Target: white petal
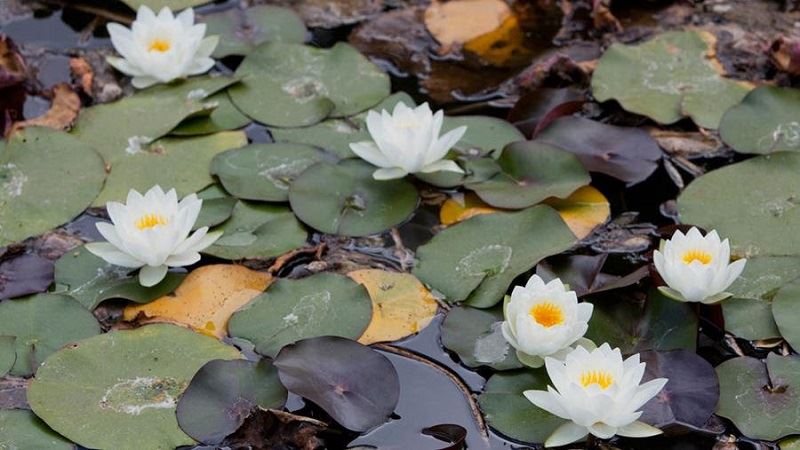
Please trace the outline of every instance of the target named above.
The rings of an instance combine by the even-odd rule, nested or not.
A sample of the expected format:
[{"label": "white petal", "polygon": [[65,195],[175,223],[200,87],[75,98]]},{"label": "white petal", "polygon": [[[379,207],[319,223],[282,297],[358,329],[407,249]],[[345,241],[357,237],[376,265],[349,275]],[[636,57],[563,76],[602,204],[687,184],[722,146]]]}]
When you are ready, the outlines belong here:
[{"label": "white petal", "polygon": [[373,174],[373,178],[377,180],[385,180],[396,179],[405,177],[408,173],[404,169],[400,168],[383,168],[376,170]]},{"label": "white petal", "polygon": [[430,156],[432,160],[437,160],[443,158],[448,152],[463,136],[467,130],[467,126],[461,126],[441,136],[435,144]]},{"label": "white petal", "polygon": [[176,18],[184,27],[191,27],[194,23],[194,12],[193,8],[187,8],[177,15]]},{"label": "white petal", "polygon": [[170,267],[179,267],[188,266],[194,264],[201,259],[200,253],[193,251],[180,254],[172,255],[166,258],[165,264]]},{"label": "white petal", "polygon": [[464,171],[455,161],[449,160],[442,160],[426,165],[419,172],[426,173],[431,173],[441,171],[446,171],[460,173],[464,173]]},{"label": "white petal", "polygon": [[662,433],[662,431],[657,428],[639,421],[636,421],[629,425],[621,427],[617,430],[617,435],[627,437],[640,438],[654,436]]},{"label": "white petal", "polygon": [[589,432],[595,436],[602,439],[608,439],[614,436],[617,432],[617,428],[608,425],[602,422],[597,422],[588,427]]},{"label": "white petal", "polygon": [[560,403],[558,396],[552,392],[537,390],[527,390],[522,393],[532,404],[541,409],[559,417],[566,419],[570,419],[569,414]]},{"label": "white petal", "polygon": [[561,446],[575,442],[584,438],[589,434],[587,428],[576,424],[572,422],[567,422],[556,429],[544,443],[545,447],[556,447]]},{"label": "white petal", "polygon": [[97,242],[86,244],[86,249],[95,255],[101,258],[111,264],[134,269],[142,266],[145,264],[132,256],[122,252],[110,243],[104,242]]},{"label": "white petal", "polygon": [[131,81],[133,86],[138,89],[144,89],[159,83],[159,80],[150,76],[135,76]]},{"label": "white petal", "polygon": [[393,167],[391,163],[381,151],[375,142],[363,141],[362,142],[352,143],[350,145],[351,150],[358,156],[373,165],[382,168],[388,168]]},{"label": "white petal", "polygon": [[149,287],[153,286],[157,284],[165,278],[168,269],[167,265],[153,266],[146,265],[141,268],[139,274],[139,281],[142,286]]},{"label": "white petal", "polygon": [[214,35],[205,38],[202,40],[195,54],[195,58],[207,58],[211,56],[218,45],[220,37],[218,35]]},{"label": "white petal", "polygon": [[205,57],[205,58],[196,59],[192,64],[188,71],[185,75],[197,75],[205,73],[209,71],[215,65],[215,61],[213,59]]},{"label": "white petal", "polygon": [[660,392],[668,382],[668,379],[664,378],[659,378],[650,381],[639,386],[636,393],[628,406],[629,410],[637,410]]}]

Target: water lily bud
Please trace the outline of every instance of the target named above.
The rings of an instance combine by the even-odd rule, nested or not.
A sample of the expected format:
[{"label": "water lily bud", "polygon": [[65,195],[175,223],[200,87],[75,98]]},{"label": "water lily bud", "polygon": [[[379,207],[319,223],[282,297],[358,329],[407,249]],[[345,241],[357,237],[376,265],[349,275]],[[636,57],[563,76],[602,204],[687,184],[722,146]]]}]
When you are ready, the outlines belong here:
[{"label": "water lily bud", "polygon": [[205,37],[206,24],[194,24],[194,9],[188,8],[175,17],[169,7],[164,7],[157,16],[148,6],[141,6],[130,29],[114,22],[107,26],[113,46],[122,57],[108,57],[106,61],[118,70],[132,77],[132,83],[134,87],[141,89],[160,83],[168,83],[174,80],[204,73],[213,68],[214,60],[210,57],[219,42],[218,36]]},{"label": "water lily bud", "polygon": [[367,128],[373,140],[349,144],[354,153],[371,164],[381,168],[374,172],[373,177],[379,180],[401,178],[411,173],[428,173],[440,171],[464,172],[454,161],[443,159],[451,148],[459,141],[466,131],[466,126],[459,127],[439,136],[442,127],[444,116],[441,110],[433,114],[427,103],[412,109],[400,101],[391,114],[385,110],[380,113],[370,110],[367,117]]},{"label": "water lily bud", "polygon": [[201,209],[202,201],[194,194],[188,195],[178,203],[176,191],[173,189],[166,193],[158,186],[154,186],[143,196],[135,190],[130,190],[125,204],[114,202],[107,202],[107,210],[113,224],[97,222],[96,227],[100,233],[108,242],[89,243],[85,246],[90,252],[112,264],[133,269],[141,268],[139,275],[140,284],[144,286],[153,286],[162,280],[166,275],[168,267],[179,267],[193,264],[200,260],[199,252],[212,244],[221,236],[221,232],[208,233],[208,227],[203,227],[190,234]]},{"label": "water lily bud", "polygon": [[746,259],[740,259],[730,264],[730,247],[728,239],[720,242],[720,238],[714,229],[704,237],[697,228],[693,227],[685,235],[679,231],[675,232],[671,239],[664,242],[661,249],[654,252],[653,259],[656,269],[668,286],[659,288],[665,295],[681,301],[698,302],[709,304],[720,301],[733,295],[724,291],[731,285],[742,272],[746,263]]},{"label": "water lily bud", "polygon": [[560,279],[555,279],[546,284],[538,275],[533,275],[524,287],[516,286],[504,304],[504,314],[505,320],[502,324],[502,332],[505,338],[517,351],[518,360],[531,367],[539,367],[544,364],[543,358],[549,356],[562,357],[577,345],[594,348],[594,344],[582,338],[588,328],[588,323],[593,311],[593,305],[589,303],[579,303],[575,292],[567,290]]},{"label": "water lily bud", "polygon": [[623,361],[619,348],[612,349],[606,342],[592,352],[580,347],[566,355],[564,362],[548,356],[545,360],[547,372],[552,384],[546,391],[534,390],[524,391],[525,397],[538,407],[569,421],[555,430],[545,443],[546,447],[562,446],[583,439],[590,433],[598,438],[607,439],[616,435],[628,437],[647,437],[660,434],[661,430],[637,420],[642,413],[639,409],[662,390],[668,380],[664,378],[655,379],[640,385],[646,366],[636,354]]}]

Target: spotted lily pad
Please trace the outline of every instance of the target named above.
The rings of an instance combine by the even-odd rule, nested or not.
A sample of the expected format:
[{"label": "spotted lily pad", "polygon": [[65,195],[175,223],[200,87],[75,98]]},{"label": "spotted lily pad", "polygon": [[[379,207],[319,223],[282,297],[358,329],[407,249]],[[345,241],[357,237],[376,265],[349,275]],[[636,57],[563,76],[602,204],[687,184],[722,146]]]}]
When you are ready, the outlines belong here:
[{"label": "spotted lily pad", "polygon": [[194,376],[178,402],[176,413],[179,425],[183,431],[202,443],[212,445],[219,444],[226,437],[238,429],[255,408],[282,408],[287,398],[287,391],[281,384],[274,366],[267,359],[257,363],[243,360],[213,360],[204,365]]},{"label": "spotted lily pad", "polygon": [[523,396],[523,392],[527,390],[545,390],[549,383],[549,379],[544,369],[504,372],[493,375],[488,381],[483,392],[478,397],[479,405],[485,416],[488,425],[501,434],[522,442],[535,443],[543,443],[564,420],[545,411],[534,405]]},{"label": "spotted lily pad", "polygon": [[179,428],[175,413],[177,401],[194,375],[205,364],[212,359],[236,359],[241,356],[237,350],[214,339],[174,325],[155,324],[128,331],[114,331],[81,341],[52,355],[41,368],[28,390],[28,398],[33,411],[56,431],[80,445],[91,448],[138,449],[169,449],[196,443]]},{"label": "spotted lily pad", "polygon": [[255,344],[258,352],[264,355],[274,357],[283,346],[301,339],[319,336],[338,336],[355,339],[363,333],[370,321],[372,305],[368,292],[363,286],[346,277],[330,273],[321,273],[300,279],[280,279],[271,285],[264,294],[260,295],[233,315],[228,324],[228,329],[231,336],[247,339]]},{"label": "spotted lily pad", "polygon": [[320,163],[309,168],[293,181],[289,189],[289,200],[293,211],[301,221],[322,232],[350,236],[362,236],[381,232],[406,220],[414,211],[418,202],[418,195],[413,185],[407,179],[385,180],[376,180],[371,177],[376,168],[360,160],[345,160],[337,164]]},{"label": "spotted lily pad", "polygon": [[761,86],[750,92],[741,103],[730,109],[724,116],[720,125],[720,134],[724,142],[737,151],[743,153],[769,153],[779,151],[800,151],[800,90],[773,86]]},{"label": "spotted lily pad", "polygon": [[53,431],[30,411],[26,410],[0,410],[0,449],[6,449],[13,450],[18,449],[55,450],[73,450],[74,445]]},{"label": "spotted lily pad", "polygon": [[192,116],[188,118],[170,132],[171,135],[188,136],[209,134],[242,128],[251,122],[249,118],[240,112],[232,103],[227,92],[220,92],[208,98],[206,102],[209,106],[218,105],[207,115]]},{"label": "spotted lily pad", "polygon": [[207,35],[216,35],[220,36],[219,44],[212,55],[215,59],[231,55],[246,55],[265,42],[280,42],[301,44],[306,40],[307,30],[302,20],[292,9],[270,5],[257,5],[245,9],[239,8],[234,8],[204,16],[199,21],[207,25]]},{"label": "spotted lily pad", "polygon": [[351,46],[345,43],[338,43],[330,49],[321,49],[297,44],[279,43],[267,43],[252,51],[239,66],[236,75],[242,78],[243,82],[229,90],[233,102],[244,113],[255,120],[268,125],[286,127],[313,125],[329,116],[340,117],[352,115],[372,107],[390,94],[389,77]]},{"label": "spotted lily pad", "polygon": [[32,127],[14,134],[0,156],[0,246],[4,246],[45,232],[72,219],[89,206],[102,187],[105,176],[102,159],[93,151],[68,134],[47,128]]},{"label": "spotted lily pad", "polygon": [[592,78],[592,91],[598,101],[616,100],[628,111],[647,116],[662,124],[670,124],[688,116],[700,127],[716,129],[726,110],[739,103],[751,87],[744,83],[724,78],[721,64],[714,59],[716,39],[711,33],[701,31],[664,32],[643,44],[635,45],[614,44],[601,56]]},{"label": "spotted lily pad", "polygon": [[514,348],[507,342],[502,333],[501,328],[503,317],[502,306],[484,310],[467,307],[456,307],[450,310],[442,324],[441,338],[443,346],[449,350],[456,352],[464,365],[471,367],[487,366],[497,370],[517,369],[524,366],[518,361]]},{"label": "spotted lily pad", "polygon": [[330,158],[317,148],[300,144],[253,144],[243,148],[227,151],[216,156],[211,165],[211,173],[218,177],[226,190],[236,197],[247,200],[278,201],[287,201],[289,188],[293,180],[312,165]]},{"label": "spotted lily pad", "polygon": [[18,376],[27,376],[33,374],[44,360],[63,346],[100,333],[100,326],[93,315],[70,296],[59,294],[39,294],[29,297],[0,303],[0,336],[15,336],[16,360],[10,374]]},{"label": "spotted lily pad", "polygon": [[774,154],[757,157],[713,171],[693,181],[678,197],[678,207],[682,223],[697,225],[709,230],[716,229],[720,235],[731,239],[732,254],[744,257],[800,255],[800,240],[786,238],[795,234],[800,224],[800,176],[800,152],[779,152]]},{"label": "spotted lily pad", "polygon": [[124,201],[130,189],[145,192],[156,184],[167,190],[175,187],[179,197],[194,193],[201,190],[214,182],[208,168],[215,155],[247,144],[247,136],[242,132],[234,131],[193,138],[165,138],[157,141],[128,156],[114,164],[102,191],[95,201],[95,206],[101,206],[110,201]]},{"label": "spotted lily pad", "polygon": [[548,145],[535,142],[519,142],[506,147],[497,161],[502,171],[488,180],[477,184],[467,184],[467,188],[473,190],[484,201],[492,206],[511,209],[517,209],[532,206],[550,197],[565,198],[582,186],[587,185],[590,181],[590,177],[576,156],[570,153]]},{"label": "spotted lily pad", "polygon": [[550,207],[541,205],[513,213],[497,213],[476,216],[443,230],[428,243],[418,248],[417,256],[419,261],[413,272],[419,279],[441,293],[451,302],[464,301],[473,306],[484,308],[491,307],[500,301],[514,278],[530,269],[542,259],[570,248],[575,243],[575,237],[556,212]]},{"label": "spotted lily pad", "polygon": [[277,256],[286,252],[303,246],[307,238],[307,233],[289,209],[282,206],[252,203],[240,201],[234,208],[232,216],[213,231],[222,231],[223,235],[211,246],[203,251],[207,254],[225,259],[235,260],[249,258],[268,258]]},{"label": "spotted lily pad", "polygon": [[716,413],[731,420],[742,433],[751,438],[773,441],[786,436],[800,433],[800,415],[797,411],[800,400],[797,393],[800,386],[800,356],[779,356],[771,352],[764,361],[750,357],[739,357],[725,361],[716,368],[720,385],[720,397]]},{"label": "spotted lily pad", "polygon": [[219,76],[194,77],[182,82],[156,86],[125,97],[112,103],[103,104],[83,109],[72,131],[79,138],[98,152],[106,162],[112,165],[134,154],[139,153],[139,149],[167,134],[187,118],[203,112],[209,113],[219,104],[210,102],[208,97],[239,81],[235,78]]}]

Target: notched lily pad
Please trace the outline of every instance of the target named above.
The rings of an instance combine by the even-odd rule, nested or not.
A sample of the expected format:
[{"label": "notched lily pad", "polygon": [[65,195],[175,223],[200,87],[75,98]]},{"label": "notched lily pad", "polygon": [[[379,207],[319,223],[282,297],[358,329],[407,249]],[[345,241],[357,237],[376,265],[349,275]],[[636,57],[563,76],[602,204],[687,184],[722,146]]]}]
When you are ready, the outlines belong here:
[{"label": "notched lily pad", "polygon": [[207,35],[216,35],[220,36],[219,44],[212,55],[215,59],[231,55],[246,55],[265,42],[280,42],[301,44],[306,40],[307,32],[305,25],[302,20],[292,9],[270,5],[256,5],[248,8],[235,8],[201,17],[200,22],[207,24]]},{"label": "notched lily pad", "polygon": [[726,110],[739,103],[752,87],[748,84],[724,78],[721,64],[715,58],[716,38],[710,33],[703,31],[664,32],[643,44],[633,45],[614,44],[601,56],[592,78],[592,92],[598,101],[616,100],[628,111],[647,116],[662,124],[670,124],[688,116],[700,127],[716,129]]},{"label": "notched lily pad", "polygon": [[743,153],[769,153],[781,151],[800,151],[800,90],[773,86],[761,86],[752,91],[737,105],[728,110],[720,125],[720,135],[724,142],[737,151]]},{"label": "notched lily pad", "polygon": [[484,310],[467,307],[456,307],[450,310],[442,324],[441,331],[441,337],[442,345],[449,350],[456,352],[464,365],[473,368],[483,366],[487,366],[497,370],[517,369],[524,366],[517,359],[515,350],[505,339],[501,330],[501,325],[504,319],[501,305],[493,308]]},{"label": "notched lily pad", "polygon": [[355,339],[361,335],[370,322],[372,305],[368,292],[363,286],[344,276],[330,273],[320,273],[301,279],[280,279],[271,285],[264,294],[260,295],[233,315],[228,323],[229,335],[249,340],[254,343],[258,352],[273,358],[283,346],[301,339],[322,336],[338,336]]},{"label": "notched lily pad", "polygon": [[241,113],[233,104],[226,92],[220,92],[213,95],[207,99],[206,103],[210,106],[216,105],[212,111],[207,115],[203,114],[189,117],[170,132],[170,135],[177,136],[190,136],[211,134],[226,131],[239,129],[247,125],[251,122],[250,118]]},{"label": "notched lily pad", "polygon": [[371,177],[376,168],[359,160],[345,160],[337,164],[320,163],[309,168],[293,181],[289,189],[289,199],[292,209],[299,219],[310,226],[325,233],[349,236],[363,236],[384,231],[405,221],[414,211],[418,202],[418,195],[413,185],[407,179],[385,180],[376,180]]}]

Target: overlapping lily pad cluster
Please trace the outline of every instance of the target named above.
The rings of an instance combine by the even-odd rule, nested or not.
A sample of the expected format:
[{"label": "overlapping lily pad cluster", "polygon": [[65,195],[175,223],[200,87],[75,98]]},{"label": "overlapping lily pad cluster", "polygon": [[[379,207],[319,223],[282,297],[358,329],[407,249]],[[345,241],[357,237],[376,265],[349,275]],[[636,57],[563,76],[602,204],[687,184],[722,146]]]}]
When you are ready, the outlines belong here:
[{"label": "overlapping lily pad cluster", "polygon": [[[132,77],[137,91],[115,102],[86,107],[69,133],[34,127],[16,132],[0,149],[0,245],[13,245],[65,224],[90,207],[106,207],[112,223],[97,224],[107,242],[75,247],[57,261],[50,291],[0,302],[0,374],[33,378],[26,394],[33,412],[0,410],[0,436],[21,448],[70,448],[69,440],[89,448],[139,449],[222,443],[253,414],[283,408],[290,391],[314,403],[349,431],[364,432],[387,422],[397,406],[401,388],[398,373],[386,355],[369,344],[399,340],[422,330],[442,311],[442,344],[468,366],[494,370],[477,401],[490,428],[517,441],[558,446],[586,438],[649,437],[673,426],[703,427],[715,410],[752,438],[776,440],[800,432],[796,415],[797,357],[770,354],[766,361],[740,356],[713,367],[696,353],[698,318],[689,302],[722,303],[728,332],[746,339],[782,338],[800,348],[797,307],[800,243],[784,238],[798,227],[800,125],[794,122],[800,101],[794,89],[755,88],[728,80],[707,59],[710,37],[696,32],[667,33],[637,47],[614,45],[600,61],[592,85],[597,100],[617,99],[624,108],[667,124],[688,115],[699,127],[718,128],[725,142],[741,153],[767,153],[710,173],[693,182],[677,199],[682,222],[708,229],[677,232],[653,256],[652,290],[635,304],[598,294],[645,281],[647,269],[622,277],[601,273],[605,257],[569,253],[610,217],[609,201],[590,184],[590,169],[636,184],[651,174],[661,153],[647,134],[577,118],[559,118],[530,141],[508,122],[484,115],[449,117],[390,89],[390,76],[346,43],[323,49],[304,44],[307,30],[291,10],[273,6],[232,9],[195,20],[189,9],[175,17],[167,8],[157,14],[144,5],[130,31],[120,26],[109,28],[120,56],[108,62]],[[391,233],[423,210],[420,204],[440,206],[441,231],[417,249],[410,274],[371,268],[278,275],[279,270],[253,270],[235,262],[252,259],[252,267],[279,267],[296,254],[321,252],[327,234],[349,238]],[[585,143],[611,133],[635,134],[641,171],[625,172],[618,160],[634,155],[620,146],[602,157]],[[144,326],[133,329],[99,323],[92,311],[108,299],[125,300],[120,320]],[[216,57],[244,56],[234,74],[207,73]],[[251,143],[243,129],[254,122],[269,128],[270,143]],[[180,52],[180,66],[166,65],[171,52]],[[169,2],[181,9],[203,1]],[[707,95],[725,100],[708,106]]]}]

